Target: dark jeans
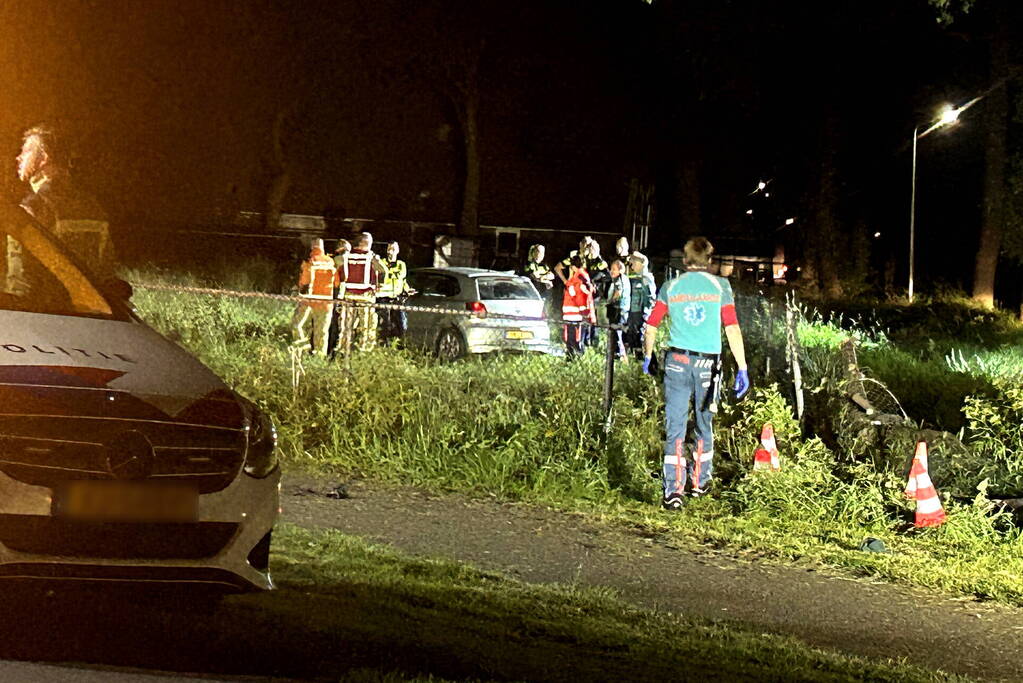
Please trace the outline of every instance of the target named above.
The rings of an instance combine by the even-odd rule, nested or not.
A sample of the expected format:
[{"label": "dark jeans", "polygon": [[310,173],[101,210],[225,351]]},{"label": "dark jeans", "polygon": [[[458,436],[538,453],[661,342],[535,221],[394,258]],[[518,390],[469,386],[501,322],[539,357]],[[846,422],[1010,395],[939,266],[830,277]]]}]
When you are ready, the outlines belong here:
[{"label": "dark jeans", "polygon": [[334,307],[331,317],[328,334],[327,355],[330,358],[334,358],[335,356],[340,334],[339,318],[340,312],[343,307],[339,304]]},{"label": "dark jeans", "polygon": [[[394,309],[378,309],[379,329],[378,340],[382,342],[391,339],[400,338],[404,336],[407,329],[407,316],[405,311]],[[391,304],[398,304],[400,300],[389,298],[378,298],[376,303]]]},{"label": "dark jeans", "polygon": [[643,354],[643,340],[645,317],[642,311],[635,312],[630,312],[627,317],[627,328],[623,336],[623,340],[626,348],[641,358]]},{"label": "dark jeans", "polygon": [[584,353],[591,326],[588,322],[579,322],[577,323],[566,323],[563,327],[563,339],[566,344],[567,356],[570,360]]}]

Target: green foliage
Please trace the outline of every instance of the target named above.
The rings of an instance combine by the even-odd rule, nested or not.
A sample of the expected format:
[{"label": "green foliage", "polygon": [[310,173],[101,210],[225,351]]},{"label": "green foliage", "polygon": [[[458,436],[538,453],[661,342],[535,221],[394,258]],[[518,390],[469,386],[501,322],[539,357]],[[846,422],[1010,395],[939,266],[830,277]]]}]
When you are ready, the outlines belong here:
[{"label": "green foliage", "polygon": [[957,14],[965,14],[969,12],[974,4],[975,0],[929,0],[930,5],[935,8],[937,21],[943,24],[951,24],[955,19]]},{"label": "green foliage", "polygon": [[[303,355],[299,360],[305,373],[295,387],[287,341],[287,308],[278,302],[207,297],[198,299],[155,291],[141,293],[135,301],[152,325],[178,338],[230,384],[271,412],[280,428],[281,445],[285,458],[341,468],[350,472],[411,485],[469,489],[503,496],[532,497],[539,494],[595,500],[617,486],[641,496],[639,483],[647,474],[656,418],[656,386],[633,367],[621,374],[634,399],[615,402],[611,443],[604,444],[602,406],[603,356],[594,352],[573,363],[549,356],[505,356],[442,364],[420,354],[387,348],[360,354],[350,367]],[[613,476],[609,477],[607,452],[612,452]]]},{"label": "green foliage", "polygon": [[742,475],[752,467],[754,453],[760,446],[760,437],[763,426],[768,423],[772,424],[779,450],[787,451],[800,440],[800,429],[790,406],[780,392],[776,384],[763,388],[754,388],[743,402],[736,404],[723,403],[720,409],[719,419],[715,423],[715,449],[721,457],[716,461],[717,475],[723,479],[730,480]]},{"label": "green foliage", "polygon": [[[945,501],[949,520],[942,528],[908,536],[902,533],[913,509],[902,497],[903,475],[835,451],[830,441],[802,436],[786,393],[790,380],[775,363],[778,384],[760,381],[743,403],[722,402],[716,425],[717,496],[690,502],[683,515],[665,516],[655,504],[660,488],[647,474],[661,463],[663,418],[659,384],[640,374],[637,362],[618,364],[610,434],[605,436],[601,407],[603,354],[589,354],[574,363],[544,356],[499,356],[441,365],[422,355],[388,347],[358,355],[349,365],[301,356],[299,369],[288,350],[287,327],[291,307],[263,300],[218,298],[141,290],[134,300],[147,320],[178,339],[231,384],[272,414],[280,428],[282,453],[287,463],[311,465],[348,476],[366,476],[395,483],[537,501],[663,532],[678,542],[709,544],[780,559],[851,567],[863,573],[1023,604],[1023,559],[1018,532],[981,497],[971,503]],[[821,316],[800,323],[808,394],[825,396],[827,380],[842,375],[833,351],[853,325],[865,341],[860,360],[870,373],[886,379],[913,409],[954,412],[965,405],[966,437],[973,453],[952,462],[949,476],[957,495],[973,496],[984,477],[995,492],[1023,485],[1020,465],[1012,456],[1023,448],[1023,394],[1003,373],[1015,369],[1010,345],[990,351],[949,338],[896,345],[903,332],[896,326],[882,328],[873,318]],[[785,328],[770,321],[771,307],[760,304],[761,312],[745,330],[754,358],[770,352]],[[784,465],[779,473],[750,473],[761,427],[772,422]],[[857,551],[865,536],[881,538],[896,553],[879,557]],[[994,317],[983,325],[1008,342],[1014,330]],[[952,347],[957,349],[954,371],[947,366]]]},{"label": "green foliage", "polygon": [[994,384],[998,391],[997,395],[985,397],[976,396],[968,398],[963,410],[969,420],[968,443],[972,452],[972,459],[962,464],[962,468],[969,472],[979,472],[978,479],[988,481],[991,490],[996,493],[1019,495],[1023,490],[1023,458],[1019,457],[1023,449],[1023,392],[1017,380],[996,378]]}]

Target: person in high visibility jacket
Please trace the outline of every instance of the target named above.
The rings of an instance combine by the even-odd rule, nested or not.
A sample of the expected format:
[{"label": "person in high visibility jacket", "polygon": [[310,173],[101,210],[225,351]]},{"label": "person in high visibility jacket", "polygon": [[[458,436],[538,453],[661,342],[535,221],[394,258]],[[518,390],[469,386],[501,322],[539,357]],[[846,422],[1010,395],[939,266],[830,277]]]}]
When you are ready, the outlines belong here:
[{"label": "person in high visibility jacket", "polygon": [[562,316],[564,321],[563,334],[569,360],[583,353],[590,328],[596,321],[592,283],[580,257],[576,255],[569,260],[569,276],[566,280],[562,306]]},{"label": "person in high visibility jacket", "polygon": [[[392,241],[387,244],[386,257],[384,264],[386,270],[379,285],[376,296],[377,303],[392,304],[396,305],[402,302],[411,292],[407,279],[407,267],[405,262],[398,259],[400,248],[397,241]],[[407,317],[404,310],[384,308],[377,311],[380,319],[379,336],[380,341],[384,341],[403,337],[407,328]]]},{"label": "person in high visibility jacket", "polygon": [[[581,259],[582,267],[587,273],[592,285],[592,292],[595,303],[603,298],[603,290],[610,278],[608,263],[601,257],[599,244],[591,236],[586,236],[579,242],[579,249],[570,253],[567,257],[555,265],[554,272],[567,287],[567,279],[565,275],[572,259],[577,256]],[[596,317],[593,325],[589,325],[584,335],[586,345],[595,346],[598,342],[596,322]]]},{"label": "person in high visibility jacket", "polygon": [[[320,238],[313,241],[308,259],[302,263],[298,284],[298,288],[302,299],[299,303],[292,320],[292,329],[294,342],[297,347],[310,350],[321,356],[326,356],[328,343],[329,328],[334,306],[333,301],[335,288],[339,282],[339,274],[332,259],[324,253],[323,242]],[[311,321],[311,332],[306,330]]]},{"label": "person in high visibility jacket", "polygon": [[544,300],[545,309],[550,308],[553,292],[554,272],[544,263],[545,247],[541,244],[534,244],[529,249],[526,263],[523,269],[523,275],[529,278]]},{"label": "person in high visibility jacket", "polygon": [[631,296],[626,323],[627,327],[623,340],[627,349],[638,358],[643,358],[643,326],[653,307],[657,292],[656,284],[653,275],[648,268],[649,260],[645,255],[637,251],[628,258]]},{"label": "person in high visibility jacket", "polygon": [[[732,289],[727,279],[708,273],[713,247],[705,237],[694,237],[683,247],[686,272],[663,285],[645,327],[643,372],[649,374],[657,328],[666,315],[670,320],[668,347],[664,363],[664,384],[666,427],[663,467],[663,506],[671,511],[681,508],[688,478],[691,496],[699,496],[706,492],[711,480],[714,451],[712,419],[716,409],[720,372],[721,332],[722,326],[738,369],[733,390],[739,399],[750,389],[743,340],[736,314]],[[691,403],[695,419],[694,444],[690,458],[685,454],[688,419]]]},{"label": "person in high visibility jacket", "polygon": [[[340,279],[345,270],[345,262],[348,254],[352,248],[351,244],[348,240],[341,238],[337,242],[332,258],[339,275],[339,281],[334,292],[334,298],[339,299],[341,295],[340,286]],[[340,324],[339,317],[343,307],[336,304],[331,319],[328,337],[327,354],[332,360],[335,356],[340,337]]]},{"label": "person in high visibility jacket", "polygon": [[372,349],[376,342],[378,319],[374,307],[377,288],[380,276],[386,273],[386,268],[372,249],[373,238],[369,232],[357,234],[353,241],[353,247],[344,260],[344,269],[341,275],[341,291],[342,307],[339,317],[341,332],[341,346],[346,354],[353,348],[364,350]]}]

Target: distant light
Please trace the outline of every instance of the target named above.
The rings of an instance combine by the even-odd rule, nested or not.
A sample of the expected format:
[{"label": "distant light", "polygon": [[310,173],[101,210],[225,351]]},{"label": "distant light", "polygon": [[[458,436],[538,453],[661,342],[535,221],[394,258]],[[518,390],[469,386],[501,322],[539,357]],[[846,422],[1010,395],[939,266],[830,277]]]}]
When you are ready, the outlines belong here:
[{"label": "distant light", "polygon": [[762,181],[759,181],[757,186],[757,190],[764,190],[766,187],[766,182]]},{"label": "distant light", "polygon": [[791,225],[795,222],[795,218],[789,218],[785,220],[785,225]]},{"label": "distant light", "polygon": [[875,232],[873,236],[876,238],[878,238],[881,236],[881,232],[877,231],[879,232]]},{"label": "distant light", "polygon": [[746,211],[746,215],[751,215],[753,214],[753,210],[751,209],[750,209]]},{"label": "distant light", "polygon": [[770,193],[769,192],[765,192],[764,196],[766,197],[770,197]]},{"label": "distant light", "polygon": [[938,124],[943,125],[948,125],[956,123],[962,110],[954,107],[950,105],[946,105],[941,111]]}]

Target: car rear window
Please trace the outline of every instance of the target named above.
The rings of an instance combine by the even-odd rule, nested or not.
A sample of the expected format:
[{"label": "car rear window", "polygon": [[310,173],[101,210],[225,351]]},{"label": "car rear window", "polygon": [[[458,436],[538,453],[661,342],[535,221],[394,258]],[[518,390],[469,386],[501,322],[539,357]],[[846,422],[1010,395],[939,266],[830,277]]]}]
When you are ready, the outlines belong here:
[{"label": "car rear window", "polygon": [[523,279],[510,277],[476,277],[480,300],[535,300],[540,298],[533,286]]},{"label": "car rear window", "polygon": [[430,296],[450,297],[458,295],[460,291],[459,283],[453,276],[432,272],[414,272],[409,275],[409,281],[412,288],[417,290],[421,295]]}]

